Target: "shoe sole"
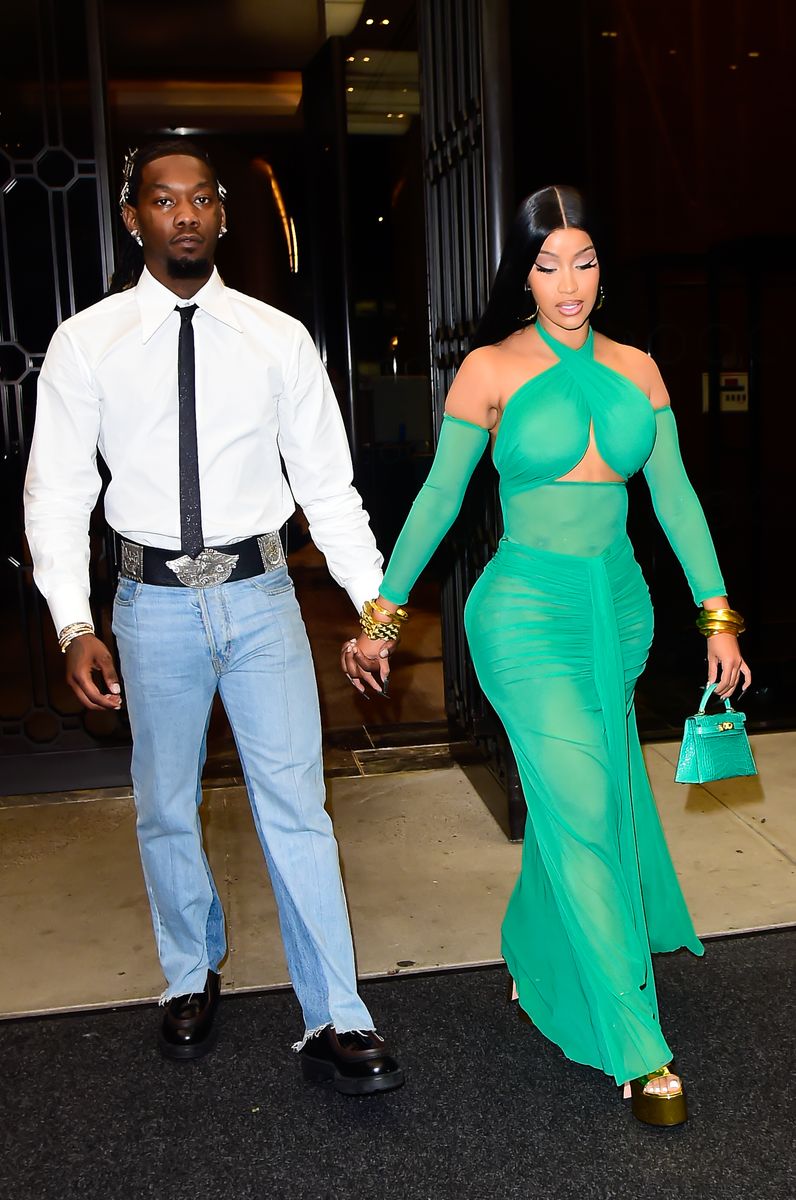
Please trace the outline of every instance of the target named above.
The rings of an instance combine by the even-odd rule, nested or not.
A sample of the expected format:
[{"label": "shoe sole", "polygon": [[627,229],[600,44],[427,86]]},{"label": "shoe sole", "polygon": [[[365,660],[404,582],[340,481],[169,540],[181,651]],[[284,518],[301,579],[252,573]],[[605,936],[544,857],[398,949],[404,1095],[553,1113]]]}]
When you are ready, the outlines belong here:
[{"label": "shoe sole", "polygon": [[172,1044],[160,1035],[158,1040],[158,1044],[161,1055],[168,1059],[176,1061],[190,1061],[198,1059],[208,1054],[215,1048],[218,1038],[218,1029],[214,1026],[202,1042],[183,1044]]},{"label": "shoe sole", "polygon": [[333,1064],[320,1060],[314,1060],[302,1055],[301,1064],[303,1078],[309,1083],[330,1083],[340,1094],[357,1095],[371,1094],[395,1089],[404,1084],[404,1074],[402,1070],[362,1079],[347,1078],[339,1073]]}]

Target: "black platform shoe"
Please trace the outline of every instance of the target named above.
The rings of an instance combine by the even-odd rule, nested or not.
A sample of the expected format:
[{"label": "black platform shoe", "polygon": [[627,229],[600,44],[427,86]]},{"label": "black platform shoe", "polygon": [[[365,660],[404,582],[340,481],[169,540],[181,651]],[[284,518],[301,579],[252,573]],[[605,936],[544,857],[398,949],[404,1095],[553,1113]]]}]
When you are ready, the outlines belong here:
[{"label": "black platform shoe", "polygon": [[404,1083],[404,1074],[398,1063],[388,1052],[383,1039],[375,1031],[338,1033],[331,1027],[327,1027],[307,1040],[299,1053],[304,1080],[312,1082],[330,1082],[338,1092],[353,1095],[360,1095],[395,1089]]},{"label": "black platform shoe", "polygon": [[203,992],[174,997],[167,1002],[159,1034],[159,1047],[162,1054],[170,1059],[185,1060],[196,1059],[210,1052],[217,1042],[217,1031],[214,1022],[220,991],[220,974],[209,970]]}]

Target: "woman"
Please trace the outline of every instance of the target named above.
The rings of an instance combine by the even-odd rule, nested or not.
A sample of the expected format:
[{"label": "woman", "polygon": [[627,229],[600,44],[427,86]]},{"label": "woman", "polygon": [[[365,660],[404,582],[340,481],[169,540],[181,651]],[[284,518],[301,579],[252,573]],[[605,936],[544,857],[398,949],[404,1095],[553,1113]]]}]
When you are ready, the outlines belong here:
[{"label": "woman", "polygon": [[464,360],[449,393],[434,465],[401,532],[377,598],[363,609],[361,636],[343,646],[343,668],[357,688],[380,687],[399,631],[409,590],[458,512],[468,481],[489,440],[499,477],[505,536],[467,599],[465,626],[479,682],[507,729],[529,809],[521,872],[504,919],[502,949],[521,1005],[535,1024],[573,1060],[606,1071],[631,1095],[634,1115],[647,1123],[673,1125],[687,1119],[683,1086],[660,1028],[650,953],[685,947],[702,954],[670,860],[642,760],[633,710],[634,686],[647,661],[653,626],[650,596],[626,533],[627,478],[643,468],[658,517],[688,578],[707,638],[709,678],[721,698],[752,679],[737,642],[743,619],[730,608],[704,515],[683,468],[669,397],[656,365],[646,354],[591,331],[590,316],[602,297],[598,259],[581,195],[570,187],[548,187],[524,200],[509,236],[474,350]]}]

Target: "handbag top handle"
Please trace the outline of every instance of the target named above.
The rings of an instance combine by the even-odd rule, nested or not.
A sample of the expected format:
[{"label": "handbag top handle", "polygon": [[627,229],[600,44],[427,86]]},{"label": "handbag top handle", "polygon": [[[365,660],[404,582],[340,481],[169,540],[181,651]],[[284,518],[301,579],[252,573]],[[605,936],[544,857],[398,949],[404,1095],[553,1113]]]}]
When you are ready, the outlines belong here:
[{"label": "handbag top handle", "polygon": [[[699,715],[704,714],[708,702],[715,689],[718,685],[718,680],[705,688],[700,703],[698,711]],[[724,701],[726,712],[734,712],[729,696]]]}]

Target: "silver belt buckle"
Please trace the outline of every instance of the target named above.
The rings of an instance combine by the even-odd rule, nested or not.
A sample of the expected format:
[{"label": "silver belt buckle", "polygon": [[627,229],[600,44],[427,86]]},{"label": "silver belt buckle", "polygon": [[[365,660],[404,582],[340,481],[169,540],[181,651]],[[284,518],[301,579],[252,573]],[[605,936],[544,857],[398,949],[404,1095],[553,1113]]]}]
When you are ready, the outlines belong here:
[{"label": "silver belt buckle", "polygon": [[284,565],[286,560],[281,540],[278,532],[270,532],[256,537],[265,573],[275,570]]},{"label": "silver belt buckle", "polygon": [[131,543],[121,538],[121,555],[120,574],[136,582],[143,582],[143,548],[140,544]]},{"label": "silver belt buckle", "polygon": [[230,555],[211,548],[205,548],[194,559],[186,554],[172,560],[167,560],[165,565],[175,574],[180,583],[187,587],[203,588],[224,583],[228,580],[238,561],[239,555]]}]

